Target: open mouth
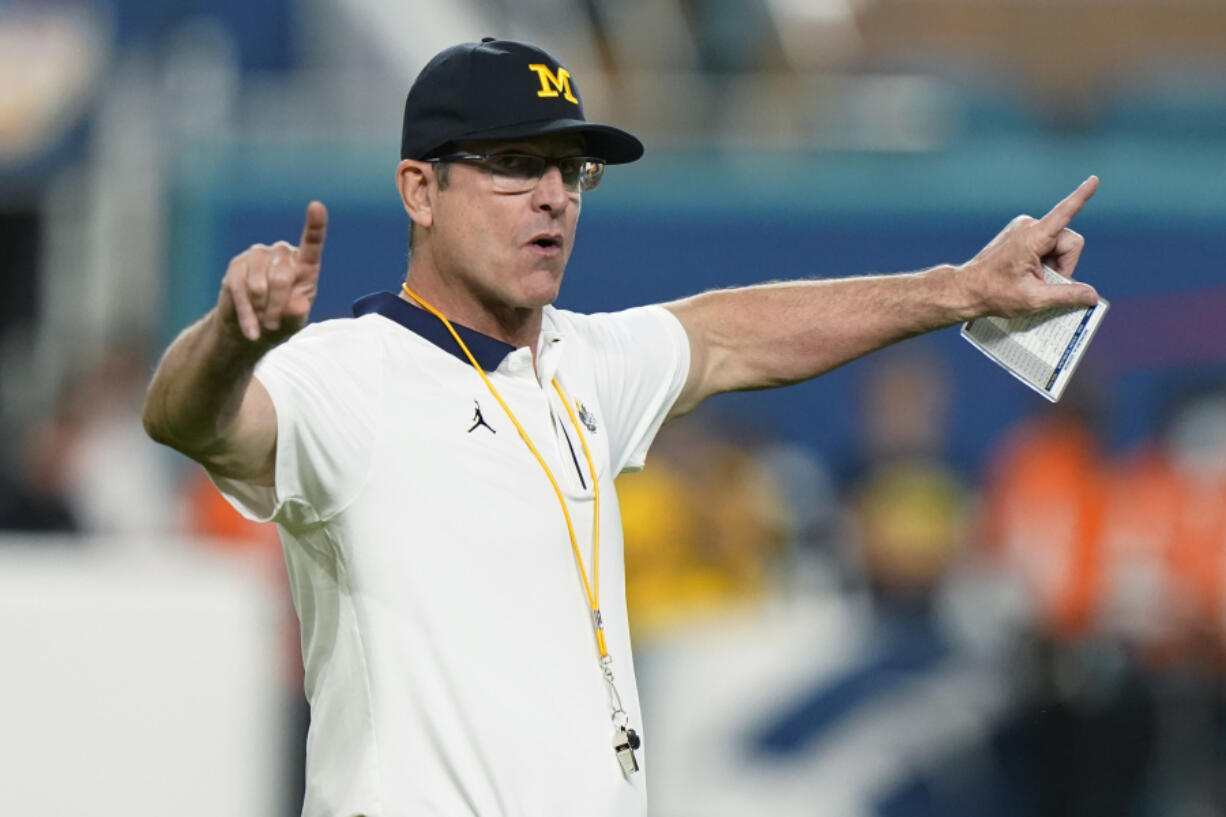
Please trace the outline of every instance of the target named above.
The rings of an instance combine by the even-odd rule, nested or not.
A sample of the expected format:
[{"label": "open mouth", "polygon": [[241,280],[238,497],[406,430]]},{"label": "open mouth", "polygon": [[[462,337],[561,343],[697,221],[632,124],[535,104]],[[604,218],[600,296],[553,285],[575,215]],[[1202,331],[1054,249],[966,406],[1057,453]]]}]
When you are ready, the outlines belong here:
[{"label": "open mouth", "polygon": [[535,247],[546,250],[555,249],[559,249],[562,243],[560,237],[556,236],[543,235],[533,239],[530,244]]}]

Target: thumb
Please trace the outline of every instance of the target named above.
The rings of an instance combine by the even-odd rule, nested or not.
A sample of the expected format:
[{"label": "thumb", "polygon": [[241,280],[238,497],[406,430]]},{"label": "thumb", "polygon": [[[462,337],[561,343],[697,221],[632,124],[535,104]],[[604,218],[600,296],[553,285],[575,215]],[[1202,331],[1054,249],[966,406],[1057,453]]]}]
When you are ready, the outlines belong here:
[{"label": "thumb", "polygon": [[1095,289],[1088,284],[1076,282],[1065,284],[1041,284],[1038,293],[1036,308],[1042,309],[1052,307],[1094,307],[1098,302],[1098,295]]},{"label": "thumb", "polygon": [[325,207],[320,201],[311,201],[307,207],[302,235],[300,240],[297,257],[299,264],[318,269],[321,261],[328,220],[328,215]]}]

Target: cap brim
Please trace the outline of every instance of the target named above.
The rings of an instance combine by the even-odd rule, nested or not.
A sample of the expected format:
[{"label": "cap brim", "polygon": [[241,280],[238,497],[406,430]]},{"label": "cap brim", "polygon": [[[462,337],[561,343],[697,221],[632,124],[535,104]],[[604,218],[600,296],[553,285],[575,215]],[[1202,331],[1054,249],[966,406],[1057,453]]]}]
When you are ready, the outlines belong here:
[{"label": "cap brim", "polygon": [[534,122],[529,122],[465,133],[450,140],[448,144],[469,140],[522,139],[554,134],[574,133],[584,136],[587,153],[610,164],[632,163],[644,154],[644,146],[635,136],[613,126],[573,119],[560,119]]}]

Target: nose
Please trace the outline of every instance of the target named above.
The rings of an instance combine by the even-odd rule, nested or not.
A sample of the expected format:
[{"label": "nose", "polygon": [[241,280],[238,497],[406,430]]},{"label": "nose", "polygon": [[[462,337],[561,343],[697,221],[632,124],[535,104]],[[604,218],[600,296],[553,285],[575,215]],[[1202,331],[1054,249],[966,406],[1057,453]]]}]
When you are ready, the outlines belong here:
[{"label": "nose", "polygon": [[571,201],[571,195],[565,187],[561,171],[557,166],[550,164],[545,170],[533,192],[534,202],[540,209],[557,213],[564,211]]}]

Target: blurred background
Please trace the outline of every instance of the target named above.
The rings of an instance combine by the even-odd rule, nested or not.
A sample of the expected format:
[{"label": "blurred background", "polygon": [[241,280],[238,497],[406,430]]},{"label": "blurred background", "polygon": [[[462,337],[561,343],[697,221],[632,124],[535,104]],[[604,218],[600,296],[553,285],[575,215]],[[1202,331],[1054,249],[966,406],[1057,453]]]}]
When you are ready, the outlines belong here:
[{"label": "blurred background", "polygon": [[144,438],[138,415],[144,388],[161,349],[212,304],[227,259],[255,241],[297,240],[306,201],[321,198],[332,214],[316,319],[342,316],[359,295],[396,287],[405,270],[405,219],[393,184],[403,97],[414,75],[439,48],[488,35],[535,41],[570,68],[589,116],[635,131],[649,147],[642,162],[612,169],[588,199],[560,306],[603,311],[761,280],[908,270],[967,259],[1017,213],[1041,214],[1092,172],[1103,186],[1073,226],[1088,238],[1079,273],[1113,303],[1065,399],[1050,406],[949,331],[906,342],[797,388],[723,397],[663,431],[644,472],[622,478],[630,601],[655,816],[1226,815],[1226,14],[1223,0],[250,0],[14,0],[0,5],[0,430],[0,757],[0,813],[34,815],[296,815],[306,723],[296,631],[275,531],[238,520],[195,466]]}]

